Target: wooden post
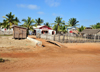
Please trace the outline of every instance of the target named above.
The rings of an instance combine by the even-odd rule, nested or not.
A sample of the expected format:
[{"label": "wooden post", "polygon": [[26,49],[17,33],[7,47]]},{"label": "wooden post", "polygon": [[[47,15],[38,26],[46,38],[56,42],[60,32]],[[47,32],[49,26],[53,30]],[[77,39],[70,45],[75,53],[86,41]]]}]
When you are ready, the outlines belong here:
[{"label": "wooden post", "polygon": [[85,43],[86,41],[86,37],[87,33],[85,36]]},{"label": "wooden post", "polygon": [[63,35],[63,42],[64,44],[65,35]]},{"label": "wooden post", "polygon": [[99,41],[99,34],[98,36],[98,43]]},{"label": "wooden post", "polygon": [[95,43],[96,34],[94,36],[94,41]]},{"label": "wooden post", "polygon": [[70,42],[70,32],[68,36],[69,36],[69,39],[68,37],[69,40],[68,41]]},{"label": "wooden post", "polygon": [[99,34],[98,36],[98,43],[99,41]]},{"label": "wooden post", "polygon": [[47,37],[48,37],[46,33],[46,39],[47,41]]},{"label": "wooden post", "polygon": [[59,35],[59,43],[60,41],[60,33]]},{"label": "wooden post", "polygon": [[55,40],[55,34],[54,36],[54,42]]}]

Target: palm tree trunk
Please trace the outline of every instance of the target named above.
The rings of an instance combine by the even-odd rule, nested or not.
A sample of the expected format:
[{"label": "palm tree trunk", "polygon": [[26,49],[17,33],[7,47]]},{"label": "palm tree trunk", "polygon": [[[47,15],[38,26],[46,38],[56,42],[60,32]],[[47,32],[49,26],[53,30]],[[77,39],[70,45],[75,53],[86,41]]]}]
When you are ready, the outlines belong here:
[{"label": "palm tree trunk", "polygon": [[58,34],[58,30],[59,22],[56,29],[56,34]]},{"label": "palm tree trunk", "polygon": [[27,30],[27,37],[29,33],[29,27]]}]

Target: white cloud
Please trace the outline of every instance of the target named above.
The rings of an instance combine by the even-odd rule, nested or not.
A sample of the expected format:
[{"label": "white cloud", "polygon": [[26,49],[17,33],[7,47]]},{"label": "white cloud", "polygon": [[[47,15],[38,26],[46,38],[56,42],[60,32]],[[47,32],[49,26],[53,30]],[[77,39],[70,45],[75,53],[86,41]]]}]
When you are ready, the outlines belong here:
[{"label": "white cloud", "polygon": [[51,15],[56,16],[64,16],[62,14],[58,14],[54,13]]},{"label": "white cloud", "polygon": [[56,7],[60,5],[60,1],[59,3],[60,0],[45,0],[45,3],[49,5],[51,7]]},{"label": "white cloud", "polygon": [[44,12],[36,12],[39,14],[44,14]]},{"label": "white cloud", "polygon": [[26,8],[33,9],[38,9],[40,8],[36,5],[31,5],[33,4],[28,5],[22,4],[17,4],[18,7]]}]

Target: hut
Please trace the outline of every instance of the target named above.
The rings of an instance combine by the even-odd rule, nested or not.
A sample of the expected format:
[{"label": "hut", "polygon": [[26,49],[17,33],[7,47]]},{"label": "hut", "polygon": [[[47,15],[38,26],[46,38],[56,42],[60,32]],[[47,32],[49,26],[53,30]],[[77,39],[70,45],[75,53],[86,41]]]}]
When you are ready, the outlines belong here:
[{"label": "hut", "polygon": [[81,34],[91,34],[94,35],[92,34],[100,35],[100,29],[86,29],[82,31]]},{"label": "hut", "polygon": [[83,30],[82,32],[80,32],[83,37],[94,38],[94,37],[97,38],[99,37],[100,39],[100,29],[87,29]]},{"label": "hut", "polygon": [[13,38],[16,39],[16,38],[19,39],[23,39],[27,38],[27,28],[18,26],[12,26],[13,30]]}]

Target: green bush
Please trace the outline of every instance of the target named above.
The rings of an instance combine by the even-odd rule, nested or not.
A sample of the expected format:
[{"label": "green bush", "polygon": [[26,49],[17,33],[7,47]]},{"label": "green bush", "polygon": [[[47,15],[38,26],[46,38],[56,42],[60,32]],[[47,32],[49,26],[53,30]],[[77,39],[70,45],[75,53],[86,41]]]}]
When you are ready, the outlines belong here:
[{"label": "green bush", "polygon": [[0,57],[0,62],[4,62],[5,60],[1,58]]}]

